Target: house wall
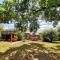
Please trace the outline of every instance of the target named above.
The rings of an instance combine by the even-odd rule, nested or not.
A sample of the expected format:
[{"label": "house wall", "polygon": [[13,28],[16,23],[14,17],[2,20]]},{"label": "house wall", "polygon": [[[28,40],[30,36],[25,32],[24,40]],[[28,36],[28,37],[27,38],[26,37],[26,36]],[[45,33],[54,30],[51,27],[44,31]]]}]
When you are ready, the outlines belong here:
[{"label": "house wall", "polygon": [[36,41],[41,40],[39,35],[34,35],[26,34],[26,39],[29,40]]}]

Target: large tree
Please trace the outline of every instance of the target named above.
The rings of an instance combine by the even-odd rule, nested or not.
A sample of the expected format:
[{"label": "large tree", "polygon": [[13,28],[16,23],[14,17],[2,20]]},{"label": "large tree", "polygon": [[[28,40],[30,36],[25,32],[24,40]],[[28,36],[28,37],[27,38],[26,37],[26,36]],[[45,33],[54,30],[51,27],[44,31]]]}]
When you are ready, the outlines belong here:
[{"label": "large tree", "polygon": [[[60,20],[60,15],[57,10],[57,8],[60,4],[60,0],[51,0],[53,1],[49,0],[4,0],[4,4],[3,2],[4,6],[2,7],[6,10],[4,10],[0,13],[2,17],[2,15],[3,15],[3,19],[2,20],[6,22],[7,21],[12,20],[12,18],[18,22],[17,26],[18,26],[21,31],[25,31],[25,29],[27,29],[28,20],[31,24],[30,25],[30,30],[34,31],[38,29],[37,25],[38,27],[38,23],[36,22],[37,20],[38,15],[39,16],[41,11],[44,11],[45,12],[45,16],[44,17],[46,21],[54,21],[56,25],[56,23]],[[32,27],[31,28],[31,26],[32,26]],[[34,28],[34,26],[35,26],[35,27]],[[3,13],[3,14],[2,14],[2,13]]]},{"label": "large tree", "polygon": [[[19,28],[20,27],[20,30],[22,30],[23,31],[24,30],[25,31],[27,29],[28,26],[27,24],[28,24],[28,21],[31,23],[32,27],[30,26],[30,28],[33,28],[33,26],[34,24],[37,25],[39,24],[36,22],[36,24],[35,24],[35,21],[37,21],[36,17],[38,17],[38,15],[41,14],[37,10],[36,11],[34,10],[35,8],[34,8],[34,5],[32,6],[30,4],[32,1],[29,0],[14,0],[15,3],[17,4],[15,5],[15,9],[17,13],[18,19],[17,20],[19,23],[17,24]],[[36,30],[38,27],[34,27],[34,29],[29,29],[33,31],[33,30]],[[32,22],[34,22],[33,25]],[[24,29],[22,30],[22,28]],[[31,7],[29,8],[29,7]],[[33,8],[34,8],[34,9]]]}]

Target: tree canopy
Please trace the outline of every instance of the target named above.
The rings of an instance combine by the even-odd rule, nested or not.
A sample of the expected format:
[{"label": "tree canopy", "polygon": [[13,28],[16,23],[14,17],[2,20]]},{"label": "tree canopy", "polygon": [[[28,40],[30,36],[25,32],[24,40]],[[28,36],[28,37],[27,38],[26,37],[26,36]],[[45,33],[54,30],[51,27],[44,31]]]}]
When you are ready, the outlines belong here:
[{"label": "tree canopy", "polygon": [[[58,22],[60,19],[60,12],[59,14],[60,9],[59,11],[57,11],[57,7],[59,7],[60,5],[60,0],[51,0],[53,1],[49,0],[3,0],[5,1],[1,4],[0,5],[0,22],[8,22],[9,20],[12,21],[12,19],[13,19],[18,22],[19,22],[18,26],[19,25],[18,27],[21,27],[20,29],[23,30],[21,29],[22,28],[25,28],[26,30],[28,21],[32,24],[31,25],[30,28],[31,28],[31,26],[34,27],[32,26],[38,26],[38,23],[36,22],[37,20],[38,15],[39,16],[41,11],[42,11],[46,12],[44,13],[44,17],[46,21],[53,21]],[[35,30],[39,27],[37,27],[32,28],[34,29],[29,29],[33,31],[35,29]],[[34,25],[34,24],[35,24],[36,25]],[[25,30],[24,29],[24,31],[25,31]]]}]

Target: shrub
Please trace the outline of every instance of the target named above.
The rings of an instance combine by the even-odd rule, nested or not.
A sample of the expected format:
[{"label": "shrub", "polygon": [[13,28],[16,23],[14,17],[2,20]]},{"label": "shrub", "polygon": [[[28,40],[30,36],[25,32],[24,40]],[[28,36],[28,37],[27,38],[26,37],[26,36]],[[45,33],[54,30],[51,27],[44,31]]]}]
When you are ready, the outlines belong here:
[{"label": "shrub", "polygon": [[58,40],[58,32],[54,30],[47,30],[43,31],[41,34],[40,32],[40,37],[41,37],[43,41],[50,42],[55,41],[53,40]]},{"label": "shrub", "polygon": [[20,40],[24,40],[25,38],[25,33],[23,32],[18,31],[16,34],[17,40],[19,41]]},{"label": "shrub", "polygon": [[60,26],[58,29],[58,39],[60,42]]},{"label": "shrub", "polygon": [[16,36],[18,41],[22,40],[22,34],[21,33],[17,33]]},{"label": "shrub", "polygon": [[58,39],[60,42],[60,34],[58,34]]}]

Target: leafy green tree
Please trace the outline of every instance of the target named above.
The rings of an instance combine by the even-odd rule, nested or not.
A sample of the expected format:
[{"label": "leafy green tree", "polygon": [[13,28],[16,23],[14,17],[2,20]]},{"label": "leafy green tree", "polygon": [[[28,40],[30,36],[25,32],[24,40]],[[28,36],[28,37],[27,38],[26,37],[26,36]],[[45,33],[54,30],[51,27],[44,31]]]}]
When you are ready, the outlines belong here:
[{"label": "leafy green tree", "polygon": [[[9,20],[12,21],[13,18],[15,20],[18,22],[18,25],[17,25],[19,29],[21,30],[22,32],[23,30],[26,31],[25,29],[27,28],[28,20],[31,24],[30,24],[31,25],[30,28],[33,31],[33,29],[35,30],[37,30],[38,27],[37,26],[38,26],[38,23],[36,22],[38,20],[36,19],[40,14],[41,11],[44,11],[45,12],[45,16],[44,17],[46,21],[54,21],[55,23],[54,24],[56,25],[57,23],[60,20],[60,15],[59,12],[57,11],[57,7],[60,5],[60,0],[53,0],[52,2],[51,0],[4,0],[4,3],[2,5],[0,5],[1,6],[1,8],[3,8],[3,10],[2,9],[0,9],[0,15],[1,15],[0,19],[2,22],[8,22]],[[34,26],[36,26],[35,28]],[[35,25],[33,26],[33,25]],[[34,28],[32,29],[32,28]],[[33,22],[32,22],[33,21]],[[31,26],[32,26],[32,27]],[[21,27],[21,28],[20,28]]]},{"label": "leafy green tree", "polygon": [[[29,0],[24,0],[22,1],[22,0],[18,0],[18,1],[17,0],[14,0],[15,3],[17,4],[15,5],[16,11],[17,12],[18,20],[17,20],[19,23],[17,24],[17,27],[21,30],[23,31],[26,31],[27,28],[27,25],[28,25],[28,20],[31,23],[31,25],[36,25],[37,26],[37,23],[35,23],[35,21],[37,21],[36,17],[39,15],[39,12],[36,11],[34,11],[34,9],[31,8],[31,10],[29,9]],[[30,30],[34,31],[32,30],[33,26],[30,26]],[[34,30],[35,30],[35,27]],[[37,27],[36,28],[37,29]],[[34,23],[33,22],[34,22]],[[32,23],[33,23],[33,24]]]},{"label": "leafy green tree", "polygon": [[58,32],[54,30],[48,29],[50,30],[46,30],[40,33],[41,38],[43,41],[50,42],[57,41],[58,39]]}]

